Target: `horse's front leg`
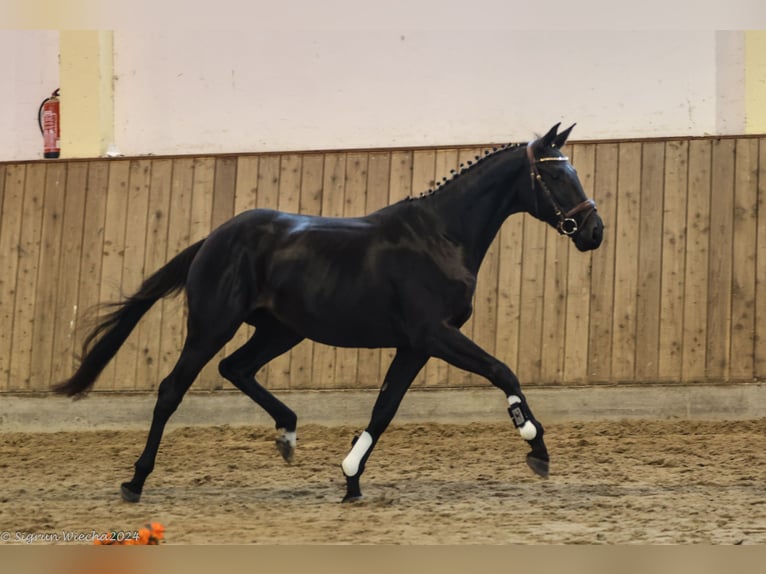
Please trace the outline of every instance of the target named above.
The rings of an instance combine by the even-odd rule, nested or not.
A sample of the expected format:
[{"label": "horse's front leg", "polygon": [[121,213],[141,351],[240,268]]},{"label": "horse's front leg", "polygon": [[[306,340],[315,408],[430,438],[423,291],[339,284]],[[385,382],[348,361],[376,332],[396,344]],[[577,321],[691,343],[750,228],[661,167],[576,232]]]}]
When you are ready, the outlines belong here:
[{"label": "horse's front leg", "polygon": [[504,392],[508,401],[508,411],[514,425],[532,449],[527,455],[526,461],[529,467],[539,476],[547,478],[549,473],[549,455],[543,439],[544,430],[542,424],[535,419],[521,389],[518,379],[509,367],[487,353],[455,328],[443,326],[430,341],[429,354],[442,359],[457,367],[485,377]]},{"label": "horse's front leg", "polygon": [[351,450],[342,462],[342,469],[346,478],[347,490],[342,502],[358,500],[362,495],[359,482],[367,461],[375,445],[393,418],[406,392],[414,379],[428,360],[429,356],[404,349],[399,349],[396,354],[389,368],[373,409],[370,423],[364,432],[355,439]]}]

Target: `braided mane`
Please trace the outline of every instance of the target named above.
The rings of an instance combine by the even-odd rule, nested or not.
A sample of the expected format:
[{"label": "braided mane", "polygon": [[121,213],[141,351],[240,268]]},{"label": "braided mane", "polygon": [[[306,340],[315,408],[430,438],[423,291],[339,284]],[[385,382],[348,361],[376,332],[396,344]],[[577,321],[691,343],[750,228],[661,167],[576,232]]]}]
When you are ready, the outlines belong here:
[{"label": "braided mane", "polygon": [[441,181],[435,183],[435,186],[421,193],[417,197],[410,196],[406,197],[403,201],[409,201],[427,198],[442,190],[446,186],[456,181],[463,175],[469,172],[474,168],[487,160],[496,156],[503,152],[513,150],[526,145],[526,143],[510,143],[499,146],[494,146],[491,151],[487,149],[483,155],[476,155],[474,160],[461,163],[458,168],[450,170],[451,177],[443,177]]}]

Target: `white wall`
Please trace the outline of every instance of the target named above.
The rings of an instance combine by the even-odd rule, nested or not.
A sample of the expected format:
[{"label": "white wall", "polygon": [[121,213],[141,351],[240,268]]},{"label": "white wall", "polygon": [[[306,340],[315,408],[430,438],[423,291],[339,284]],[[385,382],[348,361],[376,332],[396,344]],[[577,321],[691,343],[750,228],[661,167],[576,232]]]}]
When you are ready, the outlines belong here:
[{"label": "white wall", "polygon": [[43,146],[37,120],[37,114],[40,103],[59,86],[59,62],[58,31],[51,31],[0,30],[0,161],[43,158]]},{"label": "white wall", "polygon": [[439,31],[396,32],[383,30],[329,31],[261,32],[250,35],[226,32],[120,32],[115,35],[116,101],[116,138],[122,153],[176,153],[452,144],[525,139],[559,120],[578,123],[576,138],[634,137],[715,133],[717,128],[716,35],[713,31],[559,32],[471,30],[450,34]]},{"label": "white wall", "polygon": [[[578,123],[575,139],[744,133],[741,32],[717,33],[711,30],[562,31],[397,29],[391,26],[382,29],[268,30],[118,30],[114,33],[115,103],[115,141],[122,154],[172,154],[453,144],[525,140],[560,120]],[[9,81],[0,94],[0,160],[40,158],[42,146],[34,119],[39,101],[57,85],[56,32],[0,31],[0,72]]]}]

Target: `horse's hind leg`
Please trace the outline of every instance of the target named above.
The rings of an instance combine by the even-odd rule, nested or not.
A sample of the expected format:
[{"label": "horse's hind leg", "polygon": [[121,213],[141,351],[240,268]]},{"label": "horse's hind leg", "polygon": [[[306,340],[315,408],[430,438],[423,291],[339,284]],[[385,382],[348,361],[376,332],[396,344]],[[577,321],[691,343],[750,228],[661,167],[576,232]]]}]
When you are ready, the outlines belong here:
[{"label": "horse's hind leg", "polygon": [[303,338],[273,318],[268,318],[258,322],[254,335],[241,347],[219,363],[219,370],[222,375],[264,409],[275,420],[276,428],[282,432],[275,444],[286,462],[291,462],[296,443],[297,416],[294,412],[255,380],[255,373],[268,362],[286,352],[300,342]]},{"label": "horse's hind leg", "polygon": [[168,420],[180,404],[184,395],[205,365],[236,331],[236,326],[230,326],[227,331],[219,331],[216,336],[204,328],[193,328],[190,323],[189,331],[181,354],[171,373],[162,381],[159,387],[151,425],[145,448],[135,464],[135,471],[132,480],[121,485],[122,498],[129,502],[138,502],[146,479],[153,470],[157,453],[165,426]]}]

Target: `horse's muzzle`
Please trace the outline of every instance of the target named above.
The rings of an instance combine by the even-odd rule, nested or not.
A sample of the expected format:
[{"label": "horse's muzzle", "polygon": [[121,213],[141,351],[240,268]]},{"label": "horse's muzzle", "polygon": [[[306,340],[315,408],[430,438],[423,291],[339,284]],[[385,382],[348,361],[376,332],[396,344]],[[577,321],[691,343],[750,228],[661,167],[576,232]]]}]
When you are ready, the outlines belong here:
[{"label": "horse's muzzle", "polygon": [[577,233],[573,236],[573,240],[577,249],[584,252],[598,248],[601,244],[603,239],[603,223],[595,209],[589,216],[583,226],[578,229]]}]

